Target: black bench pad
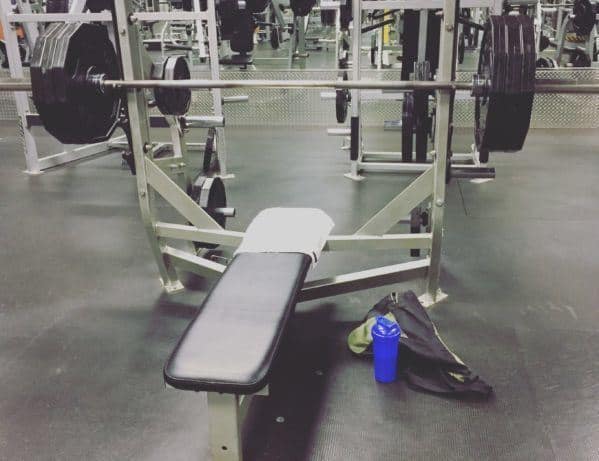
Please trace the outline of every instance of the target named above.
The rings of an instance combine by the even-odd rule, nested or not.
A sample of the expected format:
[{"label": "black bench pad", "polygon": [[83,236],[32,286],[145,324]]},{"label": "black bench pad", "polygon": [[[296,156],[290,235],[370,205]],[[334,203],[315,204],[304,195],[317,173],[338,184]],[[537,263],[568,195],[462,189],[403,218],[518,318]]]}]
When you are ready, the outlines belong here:
[{"label": "black bench pad", "polygon": [[297,296],[303,284],[312,259],[306,255],[297,253],[242,253],[235,257],[205,300],[198,314],[186,330],[164,368],[164,378],[167,384],[178,389],[198,391],[210,391],[239,394],[250,394],[261,390],[267,383],[268,375],[286,326],[297,302]]}]

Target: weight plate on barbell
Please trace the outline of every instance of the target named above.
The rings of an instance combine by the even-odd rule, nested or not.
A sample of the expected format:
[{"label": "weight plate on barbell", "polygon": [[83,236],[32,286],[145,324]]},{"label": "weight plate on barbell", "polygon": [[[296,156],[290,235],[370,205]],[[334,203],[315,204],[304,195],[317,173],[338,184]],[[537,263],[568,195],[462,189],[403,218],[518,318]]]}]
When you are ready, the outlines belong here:
[{"label": "weight plate on barbell", "polygon": [[592,30],[595,25],[596,20],[594,7],[590,0],[574,0],[573,8],[572,10],[574,17],[572,21],[573,27],[577,34],[583,36],[588,35]]},{"label": "weight plate on barbell", "polygon": [[[188,112],[191,101],[191,90],[188,88],[155,88],[154,93],[156,104],[161,113],[165,115],[174,115],[179,116],[184,115]],[[162,71],[157,79],[170,80],[189,80],[191,75],[187,61],[183,56],[169,56],[162,64]]]},{"label": "weight plate on barbell", "polygon": [[530,123],[534,93],[534,72],[535,66],[534,29],[531,18],[524,16],[491,16],[486,24],[479,58],[478,78],[487,82],[484,94],[475,97],[475,140],[478,151],[516,151],[522,149]]},{"label": "weight plate on barbell", "polygon": [[83,144],[100,142],[108,139],[117,125],[121,104],[121,95],[115,91],[103,91],[89,79],[89,75],[102,75],[109,79],[119,79],[120,75],[117,57],[105,26],[97,24],[86,24],[72,23],[52,25],[39,38],[32,57],[31,68],[33,101],[46,130],[64,144]]}]

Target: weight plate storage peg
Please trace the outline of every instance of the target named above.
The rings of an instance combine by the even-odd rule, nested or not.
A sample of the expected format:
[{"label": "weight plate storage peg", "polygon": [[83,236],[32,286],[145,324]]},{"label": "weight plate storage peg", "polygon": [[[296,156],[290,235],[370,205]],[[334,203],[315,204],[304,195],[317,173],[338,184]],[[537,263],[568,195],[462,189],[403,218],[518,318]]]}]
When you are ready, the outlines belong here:
[{"label": "weight plate storage peg", "polygon": [[96,83],[103,78],[112,79],[120,78],[119,65],[115,51],[105,26],[97,24],[84,24],[80,23],[64,24],[53,23],[37,40],[31,63],[31,80],[33,100],[42,122],[47,131],[63,144],[81,144],[101,142],[109,138],[118,124],[121,105],[121,92],[105,89]]}]

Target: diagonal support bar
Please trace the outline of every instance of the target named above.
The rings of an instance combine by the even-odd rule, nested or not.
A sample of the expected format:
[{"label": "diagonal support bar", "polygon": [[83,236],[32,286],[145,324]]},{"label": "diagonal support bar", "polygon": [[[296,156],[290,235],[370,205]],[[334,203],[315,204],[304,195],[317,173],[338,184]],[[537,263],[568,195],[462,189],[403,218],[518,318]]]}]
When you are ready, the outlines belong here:
[{"label": "diagonal support bar", "polygon": [[328,278],[306,282],[298,297],[300,302],[312,300],[367,289],[398,283],[416,278],[423,277],[427,272],[430,262],[428,258],[357,272],[339,275]]},{"label": "diagonal support bar", "polygon": [[204,229],[198,229],[193,226],[172,223],[158,222],[155,224],[156,234],[161,237],[199,242],[203,242],[233,247],[238,247],[243,239],[244,233],[235,231],[230,231],[223,229],[210,230]]},{"label": "diagonal support bar", "polygon": [[203,210],[165,173],[150,159],[146,157],[145,161],[147,178],[148,183],[184,217],[199,229],[222,229],[222,227]]},{"label": "diagonal support bar", "polygon": [[210,276],[208,277],[220,276],[225,271],[226,266],[192,254],[166,245],[163,249],[163,254],[169,257],[173,264],[174,264],[179,268],[201,276]]},{"label": "diagonal support bar", "polygon": [[355,233],[358,235],[382,235],[388,232],[402,217],[407,215],[416,207],[432,194],[434,173],[431,166],[376,214]]},{"label": "diagonal support bar", "polygon": [[389,234],[380,236],[362,235],[343,235],[331,236],[328,238],[323,251],[349,251],[364,250],[368,251],[392,249],[430,249],[432,241],[430,232],[420,234]]}]

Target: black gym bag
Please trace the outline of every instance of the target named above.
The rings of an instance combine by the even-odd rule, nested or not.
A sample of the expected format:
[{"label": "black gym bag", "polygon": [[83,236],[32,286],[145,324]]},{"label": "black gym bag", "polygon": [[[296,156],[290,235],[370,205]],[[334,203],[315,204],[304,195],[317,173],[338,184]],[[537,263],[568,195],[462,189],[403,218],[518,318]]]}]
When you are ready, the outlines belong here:
[{"label": "black gym bag", "polygon": [[359,356],[372,356],[372,337],[370,331],[378,316],[384,316],[396,321],[401,327],[401,333],[399,357],[399,375],[412,389],[456,397],[469,397],[488,399],[492,393],[492,387],[465,365],[457,355],[450,351],[439,336],[435,326],[412,290],[404,293],[388,295],[376,304],[367,314],[362,323],[353,330],[348,337],[348,346],[353,353]]}]

